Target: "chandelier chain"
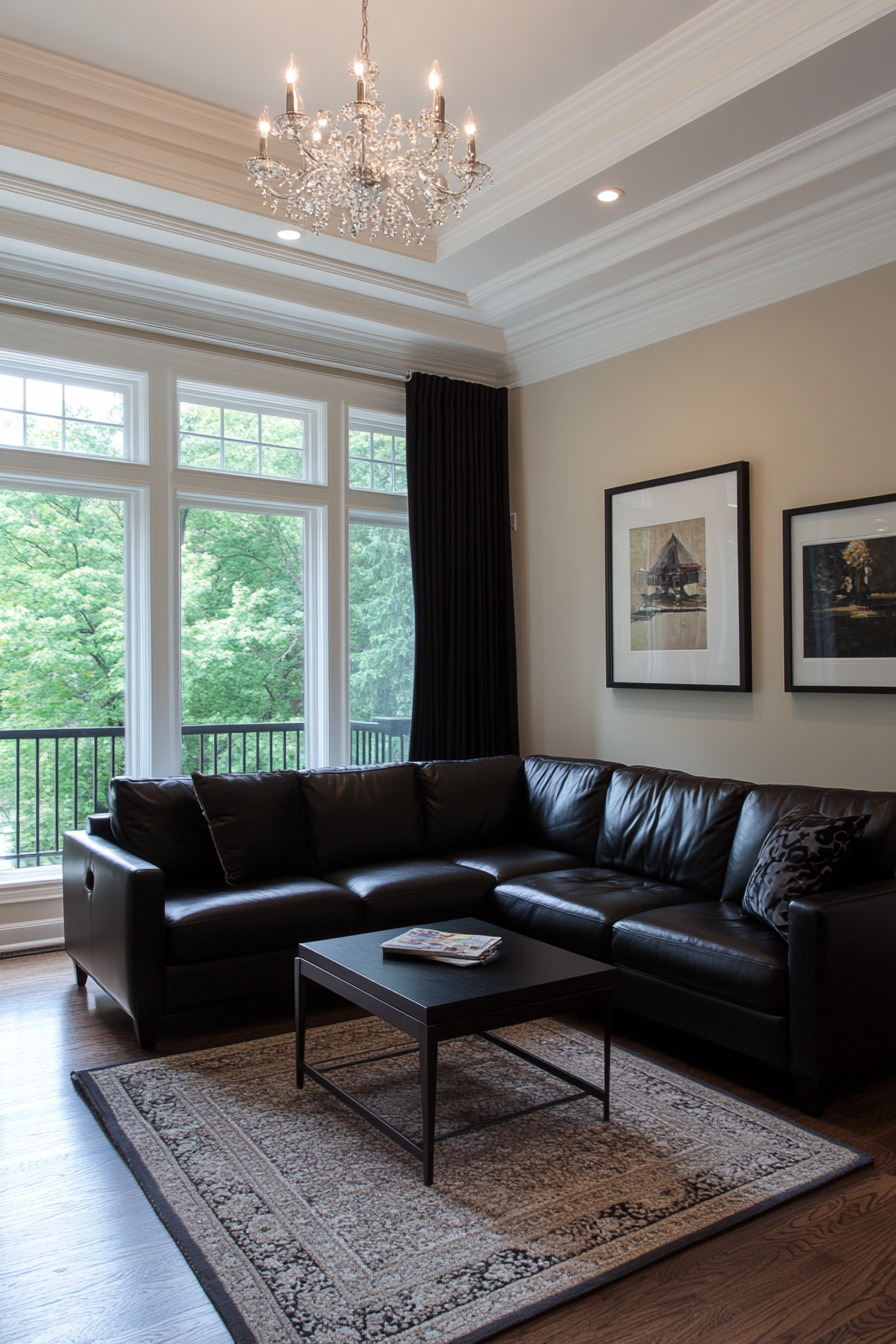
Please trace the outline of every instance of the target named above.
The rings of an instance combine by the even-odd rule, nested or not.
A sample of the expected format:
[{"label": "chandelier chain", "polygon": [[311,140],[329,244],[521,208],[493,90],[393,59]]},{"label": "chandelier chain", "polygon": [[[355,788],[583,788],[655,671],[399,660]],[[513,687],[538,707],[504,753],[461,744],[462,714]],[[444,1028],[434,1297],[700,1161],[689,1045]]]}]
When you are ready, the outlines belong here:
[{"label": "chandelier chain", "polygon": [[365,59],[369,59],[368,15],[368,0],[362,0],[362,32],[360,50],[362,55]]}]

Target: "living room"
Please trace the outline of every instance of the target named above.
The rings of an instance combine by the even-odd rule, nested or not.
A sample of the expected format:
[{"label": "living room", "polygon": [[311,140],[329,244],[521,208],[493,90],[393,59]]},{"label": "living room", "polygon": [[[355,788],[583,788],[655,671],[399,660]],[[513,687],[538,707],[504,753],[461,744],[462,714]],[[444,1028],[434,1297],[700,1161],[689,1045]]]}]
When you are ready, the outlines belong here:
[{"label": "living room", "polygon": [[[344,66],[357,44],[357,13],[302,17],[299,36],[285,15],[245,51],[245,17],[234,8],[212,34],[204,8],[121,17],[110,7],[10,11],[2,26],[2,345],[8,373],[77,367],[128,372],[148,445],[124,462],[52,458],[38,447],[0,447],[5,490],[76,489],[154,509],[144,573],[145,649],[130,634],[123,732],[145,776],[181,770],[182,724],[233,720],[182,713],[176,507],[290,509],[329,576],[306,614],[308,636],[327,625],[326,657],[305,673],[305,714],[305,765],[354,762],[349,659],[349,527],[403,526],[408,508],[394,477],[408,370],[509,389],[510,494],[521,752],[639,764],[737,780],[861,790],[892,790],[896,703],[885,681],[835,695],[785,689],[784,511],[892,495],[896,246],[894,242],[894,7],[890,3],[569,5],[552,17],[499,10],[407,24],[407,12],[386,3],[370,10],[371,44],[391,111],[412,108],[437,50],[451,98],[477,107],[477,148],[496,180],[420,249],[311,232],[283,244],[241,165],[257,144],[256,114],[282,98],[282,65],[295,46],[308,108],[349,96]],[[15,1194],[3,1216],[15,1310],[0,1334],[15,1340],[229,1337],[180,1253],[68,1081],[67,1072],[140,1058],[127,1017],[93,980],[78,997],[63,946],[59,860],[15,869],[1,887],[0,917],[11,1130],[26,1116],[12,1153]],[[505,1339],[892,1339],[892,1290],[884,1252],[892,1237],[892,1081],[886,1073],[836,1097],[819,1130],[874,1155],[874,1166],[548,1314],[508,1328]],[[742,693],[606,685],[604,491],[742,461],[750,463],[752,690]],[[298,483],[220,475],[214,485],[177,456],[177,385],[237,390],[302,423],[326,468]],[[770,1071],[709,1046],[624,1021],[618,1039],[795,1119],[800,1113]],[[350,480],[345,437],[359,407],[393,433],[392,486],[377,495]],[[285,1029],[281,1018],[229,1010],[178,1027],[162,1049],[197,1049]],[[64,1201],[55,1189],[67,1160],[79,1175]],[[494,75],[505,47],[517,80]],[[125,557],[122,583],[133,584],[140,564]],[[606,186],[623,192],[614,204],[593,199]],[[33,726],[6,715],[3,730]],[[329,534],[313,532],[327,510]]]}]

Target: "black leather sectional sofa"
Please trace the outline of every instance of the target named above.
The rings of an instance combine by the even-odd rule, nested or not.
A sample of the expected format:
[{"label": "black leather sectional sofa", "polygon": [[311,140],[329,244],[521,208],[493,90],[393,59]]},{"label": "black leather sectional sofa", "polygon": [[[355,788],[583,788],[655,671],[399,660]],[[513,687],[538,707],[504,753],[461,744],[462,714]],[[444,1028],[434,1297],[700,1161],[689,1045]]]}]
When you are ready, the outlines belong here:
[{"label": "black leather sectional sofa", "polygon": [[[297,943],[350,933],[473,915],[619,966],[618,1004],[776,1066],[791,1073],[803,1109],[819,1114],[829,1089],[847,1075],[896,1056],[896,794],[755,785],[651,768],[531,756],[196,779],[113,780],[109,810],[64,839],[65,940],[81,985],[90,974],[132,1016],[140,1045],[153,1047],[161,1019],[168,1014],[290,991]],[[789,944],[769,926],[742,912],[741,899],[764,838],[775,821],[803,802],[828,816],[869,815],[864,834],[836,875],[836,889],[791,902]]]}]

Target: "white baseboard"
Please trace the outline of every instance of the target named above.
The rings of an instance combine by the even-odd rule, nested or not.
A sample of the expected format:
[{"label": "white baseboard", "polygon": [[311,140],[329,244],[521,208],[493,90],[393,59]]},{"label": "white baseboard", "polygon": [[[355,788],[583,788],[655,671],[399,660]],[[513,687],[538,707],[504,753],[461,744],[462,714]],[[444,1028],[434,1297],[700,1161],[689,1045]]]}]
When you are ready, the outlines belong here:
[{"label": "white baseboard", "polygon": [[62,918],[52,919],[33,920],[21,923],[0,925],[0,953],[16,951],[37,950],[44,948],[60,948],[64,945],[63,926]]},{"label": "white baseboard", "polygon": [[62,947],[64,940],[61,868],[55,867],[46,869],[20,870],[0,873],[0,952],[37,950],[47,947]]}]

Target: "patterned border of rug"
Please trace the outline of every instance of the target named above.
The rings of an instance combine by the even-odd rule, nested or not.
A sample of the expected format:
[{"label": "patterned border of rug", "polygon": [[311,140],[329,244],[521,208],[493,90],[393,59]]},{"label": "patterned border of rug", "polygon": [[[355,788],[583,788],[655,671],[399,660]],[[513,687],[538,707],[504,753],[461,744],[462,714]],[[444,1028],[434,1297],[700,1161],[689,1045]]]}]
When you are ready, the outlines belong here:
[{"label": "patterned border of rug", "polygon": [[[868,1156],[618,1047],[612,1053],[612,1119],[605,1125],[600,1103],[587,1097],[495,1124],[498,1117],[569,1094],[567,1085],[476,1036],[440,1046],[437,1135],[471,1123],[483,1126],[437,1144],[434,1186],[423,1187],[420,1164],[314,1083],[294,1089],[294,1036],[284,1036],[72,1074],[74,1082],[133,1172],[238,1344],[381,1344],[472,1344],[870,1162]],[[357,1062],[339,1076],[351,1091],[412,1138],[421,1132],[416,1054],[380,1057],[414,1042],[373,1017],[316,1028],[308,1034],[308,1056],[320,1069]],[[546,1018],[500,1034],[598,1084],[602,1077],[601,1041],[561,1022]]]}]

